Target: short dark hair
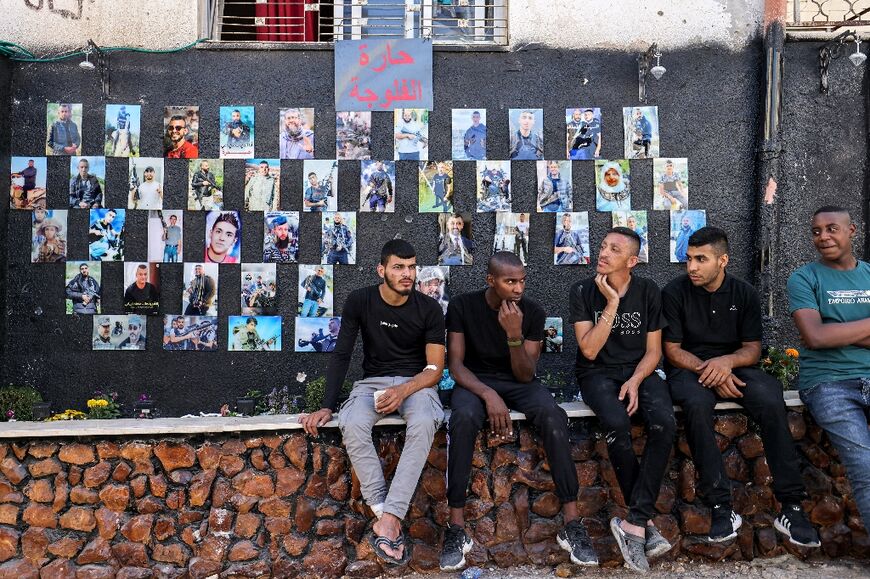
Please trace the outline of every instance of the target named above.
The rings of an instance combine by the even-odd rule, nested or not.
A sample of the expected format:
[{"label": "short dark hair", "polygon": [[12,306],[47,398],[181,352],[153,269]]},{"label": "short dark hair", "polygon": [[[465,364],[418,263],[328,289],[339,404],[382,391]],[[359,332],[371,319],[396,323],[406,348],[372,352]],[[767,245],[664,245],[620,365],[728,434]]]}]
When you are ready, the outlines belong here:
[{"label": "short dark hair", "polygon": [[147,266],[145,264],[141,264],[141,262],[137,267],[136,269],[138,270],[140,269],[147,270]]},{"label": "short dark hair", "polygon": [[524,267],[523,263],[517,255],[511,252],[505,251],[500,251],[493,254],[489,259],[487,265],[487,273],[491,275],[496,275],[502,271],[505,267]]},{"label": "short dark hair", "polygon": [[618,226],[610,228],[606,233],[605,236],[613,233],[628,237],[633,242],[631,248],[633,256],[639,256],[641,241],[640,236],[633,230],[627,227]]},{"label": "short dark hair", "polygon": [[[215,220],[212,225],[211,230],[213,231],[214,229],[219,223],[224,222],[228,223],[235,227],[235,228],[238,233],[241,228],[241,224],[235,212],[229,211],[225,212],[222,212]],[[239,236],[237,233],[237,237]]]},{"label": "short dark hair", "polygon": [[724,230],[714,226],[706,226],[697,230],[689,237],[688,246],[693,247],[700,247],[706,245],[711,245],[714,249],[717,255],[729,254],[729,246],[727,234]]},{"label": "short dark hair", "polygon": [[253,323],[258,326],[258,322],[256,318],[254,317],[248,317],[246,321],[246,324],[254,322]]},{"label": "short dark hair", "polygon": [[813,214],[813,218],[822,213],[840,213],[848,215],[851,222],[851,215],[849,211],[845,208],[840,206],[832,205],[825,205],[818,208]]},{"label": "short dark hair", "polygon": [[381,253],[380,264],[386,266],[391,256],[395,256],[401,259],[410,259],[416,257],[416,253],[414,247],[407,241],[403,239],[391,239],[383,247]]},{"label": "short dark hair", "polygon": [[187,119],[185,115],[181,115],[175,114],[177,115],[172,115],[169,120],[169,122],[176,121],[184,121],[186,126],[187,122]]}]

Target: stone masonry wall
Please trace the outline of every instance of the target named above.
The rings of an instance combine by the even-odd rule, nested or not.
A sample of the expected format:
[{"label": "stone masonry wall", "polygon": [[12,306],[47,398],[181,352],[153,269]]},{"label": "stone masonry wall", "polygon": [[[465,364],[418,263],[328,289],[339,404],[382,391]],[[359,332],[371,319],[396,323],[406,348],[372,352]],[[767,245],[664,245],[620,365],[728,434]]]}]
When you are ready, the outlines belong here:
[{"label": "stone masonry wall", "polygon": [[[0,443],[0,579],[61,578],[232,577],[370,577],[437,570],[443,528],[449,515],[445,499],[446,433],[439,430],[408,516],[414,556],[405,568],[382,568],[365,539],[370,520],[336,431],[328,430],[315,441],[300,433],[142,440],[39,440]],[[789,425],[800,450],[811,521],[821,527],[822,550],[807,551],[785,544],[771,526],[777,509],[770,485],[770,473],[756,429],[742,413],[717,414],[714,424],[730,477],[735,481],[735,508],[746,521],[735,542],[710,546],[699,538],[709,530],[709,514],[696,495],[696,473],[681,431],[657,506],[656,524],[676,547],[665,558],[711,559],[768,557],[789,552],[801,557],[870,556],[870,541],[856,510],[843,469],[822,431],[799,412],[789,412]],[[561,525],[558,502],[539,441],[533,431],[520,423],[514,439],[504,443],[480,436],[475,456],[466,515],[476,544],[469,561],[506,567],[524,563],[553,566],[568,561],[553,539]],[[605,567],[622,563],[606,524],[609,517],[625,515],[624,503],[594,419],[572,420],[572,452],[581,486],[578,504]],[[395,470],[403,437],[402,428],[383,428],[374,435],[388,476]],[[634,433],[636,452],[641,452],[645,440],[637,426]]]}]

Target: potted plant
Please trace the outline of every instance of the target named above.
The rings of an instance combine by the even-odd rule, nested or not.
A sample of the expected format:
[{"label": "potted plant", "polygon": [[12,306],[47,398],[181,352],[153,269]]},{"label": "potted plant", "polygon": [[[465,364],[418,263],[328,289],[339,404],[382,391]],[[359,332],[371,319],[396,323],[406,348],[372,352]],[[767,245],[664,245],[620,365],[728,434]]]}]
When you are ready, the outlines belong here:
[{"label": "potted plant", "polygon": [[33,419],[33,405],[42,402],[42,398],[39,392],[31,386],[5,386],[0,389],[0,420],[5,420],[28,421]]},{"label": "potted plant", "polygon": [[154,402],[148,394],[142,393],[139,396],[134,406],[134,418],[154,418],[155,413],[154,408]]},{"label": "potted plant", "polygon": [[51,414],[51,402],[34,402],[31,407],[32,415],[33,420],[38,421],[46,420]]},{"label": "potted plant", "polygon": [[255,414],[257,399],[261,396],[261,392],[258,390],[250,390],[242,397],[237,398],[236,403],[236,410],[238,414],[245,416],[251,416]]}]

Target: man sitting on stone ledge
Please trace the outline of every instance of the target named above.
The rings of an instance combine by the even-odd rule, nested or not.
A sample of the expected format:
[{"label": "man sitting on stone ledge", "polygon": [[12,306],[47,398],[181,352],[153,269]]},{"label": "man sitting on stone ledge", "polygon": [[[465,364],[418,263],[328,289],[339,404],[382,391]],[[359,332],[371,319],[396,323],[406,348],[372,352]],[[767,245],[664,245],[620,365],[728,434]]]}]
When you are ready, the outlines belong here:
[{"label": "man sitting on stone ledge", "polygon": [[[438,302],[415,289],[416,261],[414,248],[406,241],[397,238],[384,245],[377,270],[384,283],[354,290],[346,300],[337,344],[327,368],[325,397],[322,408],[313,414],[300,416],[300,422],[310,435],[317,436],[317,429],[331,420],[341,386],[346,376],[358,333],[363,332],[363,379],[355,383],[349,398],[341,407],[338,420],[350,461],[359,480],[363,497],[377,517],[370,542],[377,555],[387,563],[404,564],[410,557],[409,545],[405,544],[401,526],[430,451],[435,433],[443,421],[443,410],[434,387],[442,375],[445,353],[444,315]],[[406,440],[393,478],[388,490],[380,460],[372,439],[373,428],[378,419],[397,411],[407,423]]]},{"label": "man sitting on stone ledge", "polygon": [[[666,383],[654,372],[661,358],[661,330],[665,323],[661,313],[661,298],[659,289],[653,281],[631,274],[637,263],[641,240],[635,230],[616,226],[608,231],[599,249],[595,278],[574,283],[569,292],[570,317],[577,339],[576,376],[583,400],[595,413],[605,431],[609,458],[629,511],[625,521],[615,516],[609,524],[627,566],[636,571],[649,571],[648,559],[666,553],[672,547],[655,527],[652,520],[663,477],[667,468],[676,429],[673,408]],[[641,460],[636,457],[631,436],[631,417],[638,409],[644,420],[647,438]]]},{"label": "man sitting on stone ledge", "polygon": [[840,207],[824,206],[815,211],[811,224],[812,240],[821,259],[801,267],[792,274],[787,285],[791,313],[801,337],[799,388],[800,396],[815,420],[828,434],[846,470],[855,502],[866,527],[870,527],[870,434],[867,414],[870,409],[870,264],[855,257],[852,246],[857,229],[848,211]]},{"label": "man sitting on stone ledge", "polygon": [[687,438],[693,459],[700,476],[699,490],[702,500],[713,510],[709,541],[721,542],[736,538],[742,519],[732,509],[731,482],[726,473],[723,458],[716,442],[713,426],[713,411],[717,401],[732,399],[739,403],[760,426],[766,458],[773,476],[773,488],[776,498],[782,505],[782,512],[774,522],[775,528],[790,538],[792,543],[805,547],[819,547],[819,536],[802,511],[801,502],[806,496],[797,451],[789,430],[780,381],[756,367],[761,354],[762,322],[759,296],[751,285],[726,273],[729,255],[727,234],[721,229],[708,226],[693,233],[688,241],[686,275],[682,275],[670,282],[662,291],[664,313],[667,323],[664,331],[666,366],[672,399],[685,413]]},{"label": "man sitting on stone ledge", "polygon": [[451,402],[452,412],[449,423],[447,491],[450,519],[445,535],[440,561],[441,570],[460,570],[465,564],[465,556],[474,544],[464,530],[464,509],[476,439],[486,419],[494,435],[504,438],[513,435],[509,407],[525,414],[541,436],[562,509],[565,526],[556,537],[560,546],[571,553],[571,561],[580,565],[596,565],[598,560],[586,530],[579,518],[577,504],[578,485],[577,474],[571,455],[567,415],[535,375],[544,336],[545,312],[540,305],[523,295],[526,279],[525,269],[520,259],[511,252],[497,252],[488,260],[487,289],[461,295],[450,300],[447,313],[448,345],[448,367],[456,383]]}]

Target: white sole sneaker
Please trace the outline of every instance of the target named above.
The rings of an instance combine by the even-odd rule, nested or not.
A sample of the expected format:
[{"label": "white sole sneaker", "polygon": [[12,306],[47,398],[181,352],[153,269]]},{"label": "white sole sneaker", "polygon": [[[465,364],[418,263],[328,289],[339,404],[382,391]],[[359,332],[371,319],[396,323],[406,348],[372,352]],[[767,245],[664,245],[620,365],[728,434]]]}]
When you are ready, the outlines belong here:
[{"label": "white sole sneaker", "polygon": [[472,550],[474,544],[472,539],[468,538],[467,542],[464,543],[462,547],[462,557],[461,561],[457,564],[452,566],[443,566],[439,565],[440,571],[457,571],[465,567],[467,563],[466,562],[465,555]]},{"label": "white sole sneaker", "polygon": [[793,539],[789,530],[780,523],[779,518],[774,521],[774,528],[779,532],[788,537],[789,542],[797,546],[803,547],[812,548],[820,547],[821,543],[820,542],[806,543],[801,543]]},{"label": "white sole sneaker", "polygon": [[738,514],[734,513],[734,518],[732,522],[732,526],[733,532],[730,534],[724,537],[714,539],[708,536],[708,541],[712,543],[719,543],[731,540],[737,537],[737,531],[742,525],[742,517]]},{"label": "white sole sneaker", "polygon": [[557,535],[557,542],[559,546],[570,554],[570,559],[573,564],[580,566],[584,566],[591,567],[600,565],[598,561],[581,561],[575,558],[573,554],[573,550],[567,540],[563,540],[562,538]]}]

